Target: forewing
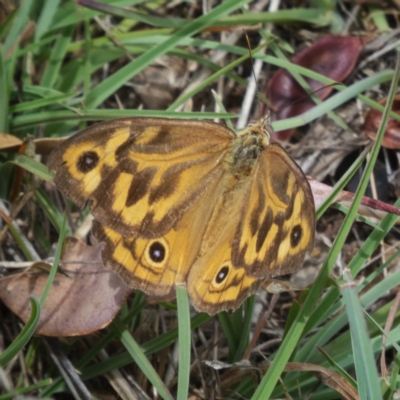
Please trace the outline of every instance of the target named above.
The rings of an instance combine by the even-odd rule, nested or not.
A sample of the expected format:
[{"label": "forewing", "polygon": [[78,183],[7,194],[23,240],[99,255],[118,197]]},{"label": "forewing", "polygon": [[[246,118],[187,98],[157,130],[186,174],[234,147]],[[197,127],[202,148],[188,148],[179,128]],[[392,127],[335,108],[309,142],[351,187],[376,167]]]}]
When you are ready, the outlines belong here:
[{"label": "forewing", "polygon": [[217,178],[220,173],[224,156],[234,135],[228,128],[210,122],[157,119],[138,119],[117,120],[94,125],[70,138],[57,147],[50,155],[48,165],[55,175],[54,181],[58,188],[74,202],[82,208],[88,203],[92,213],[100,223],[126,236],[140,236],[146,238],[159,237],[169,231],[190,206]]}]

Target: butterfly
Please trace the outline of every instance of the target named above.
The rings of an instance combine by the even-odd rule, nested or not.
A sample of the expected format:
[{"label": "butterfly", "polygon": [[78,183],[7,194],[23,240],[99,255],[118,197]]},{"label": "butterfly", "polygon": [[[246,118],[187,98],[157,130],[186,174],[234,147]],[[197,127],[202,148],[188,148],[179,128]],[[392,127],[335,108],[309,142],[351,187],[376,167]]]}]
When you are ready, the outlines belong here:
[{"label": "butterfly", "polygon": [[185,285],[195,309],[212,314],[225,310],[234,310],[265,281],[274,277],[292,273],[302,266],[305,256],[313,247],[315,228],[315,208],[311,189],[307,179],[301,169],[280,145],[270,142],[271,128],[266,118],[249,126],[237,135],[227,127],[216,123],[198,120],[183,120],[148,118],[129,118],[99,123],[76,134],[56,147],[49,156],[48,167],[54,174],[55,185],[79,207],[89,206],[94,218],[92,233],[104,246],[102,257],[104,264],[120,275],[131,287],[142,291],[154,299],[161,300],[173,298],[176,285]]}]

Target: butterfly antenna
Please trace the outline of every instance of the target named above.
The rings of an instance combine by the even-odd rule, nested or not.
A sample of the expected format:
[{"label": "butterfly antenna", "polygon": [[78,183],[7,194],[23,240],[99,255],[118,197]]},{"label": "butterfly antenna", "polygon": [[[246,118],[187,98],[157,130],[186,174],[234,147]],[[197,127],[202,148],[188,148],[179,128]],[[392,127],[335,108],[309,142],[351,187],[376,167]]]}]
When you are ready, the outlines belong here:
[{"label": "butterfly antenna", "polygon": [[249,53],[249,58],[251,63],[251,67],[252,75],[253,75],[256,87],[256,94],[258,102],[259,111],[260,119],[261,117],[261,104],[259,87],[256,75],[255,73],[253,60],[251,46],[247,33],[244,29],[244,33],[246,40],[247,44]]},{"label": "butterfly antenna", "polygon": [[288,104],[286,104],[280,108],[275,111],[275,113],[276,115],[288,107],[293,105],[305,99],[310,97],[320,91],[328,87],[334,86],[336,85],[340,85],[344,86],[344,84],[340,82],[333,82],[335,83],[328,84],[321,87],[309,93],[308,93],[301,97],[295,100]]}]

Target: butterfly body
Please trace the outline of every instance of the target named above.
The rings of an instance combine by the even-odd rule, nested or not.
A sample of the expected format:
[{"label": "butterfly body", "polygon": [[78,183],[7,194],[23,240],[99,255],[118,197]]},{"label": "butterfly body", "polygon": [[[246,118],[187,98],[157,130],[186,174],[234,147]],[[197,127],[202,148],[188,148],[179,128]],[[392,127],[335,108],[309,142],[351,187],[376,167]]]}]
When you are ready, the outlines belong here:
[{"label": "butterfly body", "polygon": [[267,147],[269,144],[269,138],[266,133],[262,129],[248,129],[244,131],[232,141],[230,152],[226,158],[226,171],[238,177],[247,177],[251,175],[255,164],[258,160],[262,153]]},{"label": "butterfly body", "polygon": [[312,248],[315,228],[314,205],[310,187],[302,171],[279,144],[269,144],[269,137],[264,121],[249,127],[237,136],[228,128],[211,122],[142,118],[132,118],[100,123],[77,134],[57,147],[49,157],[49,168],[55,172],[55,184],[81,208],[88,203],[95,218],[93,233],[105,246],[102,255],[105,264],[121,275],[133,288],[142,290],[155,299],[166,299],[173,296],[176,285],[185,285],[196,308],[211,314],[228,309],[234,309],[267,278],[292,272],[302,265],[306,252]]}]

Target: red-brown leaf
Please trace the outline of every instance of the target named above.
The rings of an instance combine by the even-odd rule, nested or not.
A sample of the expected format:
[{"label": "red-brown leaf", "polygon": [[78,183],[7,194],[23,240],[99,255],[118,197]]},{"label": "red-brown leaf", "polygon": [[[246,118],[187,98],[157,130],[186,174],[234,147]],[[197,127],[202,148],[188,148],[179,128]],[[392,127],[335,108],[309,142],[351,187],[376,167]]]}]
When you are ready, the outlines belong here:
[{"label": "red-brown leaf", "polygon": [[[344,81],[354,68],[358,59],[361,50],[369,39],[359,37],[327,36],[317,41],[313,45],[294,56],[291,60],[291,62],[319,73],[328,77],[338,82]],[[306,93],[288,71],[284,69],[280,69],[274,75],[269,82],[265,94],[268,99],[270,99],[272,109],[278,111],[272,115],[272,120],[280,120],[300,115],[315,106],[314,101],[308,97]],[[322,100],[326,98],[333,90],[333,86],[326,86],[322,83],[305,77],[313,92],[319,90],[315,94]],[[290,138],[294,131],[294,129],[278,132],[274,139],[281,140],[286,140]]]},{"label": "red-brown leaf", "polygon": [[[400,122],[390,117],[389,118],[382,143],[382,146],[391,149],[400,149]],[[377,131],[382,117],[382,113],[374,109],[371,109],[367,112],[363,126],[363,130],[365,134],[369,137],[374,140],[376,137]],[[396,95],[391,110],[399,114],[400,114],[400,95]],[[383,99],[379,102],[383,107],[386,103],[387,99]]]}]

